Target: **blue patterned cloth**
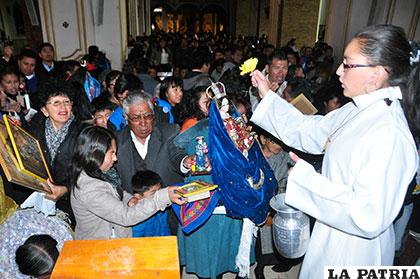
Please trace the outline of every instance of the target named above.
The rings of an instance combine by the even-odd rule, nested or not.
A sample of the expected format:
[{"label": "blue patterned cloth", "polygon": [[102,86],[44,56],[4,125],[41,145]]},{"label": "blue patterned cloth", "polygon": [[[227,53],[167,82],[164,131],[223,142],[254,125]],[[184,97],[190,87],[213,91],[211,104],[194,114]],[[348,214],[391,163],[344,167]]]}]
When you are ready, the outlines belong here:
[{"label": "blue patterned cloth", "polygon": [[[213,195],[206,205],[206,209],[201,212],[199,217],[186,227],[180,226],[178,232],[178,245],[181,265],[185,265],[187,273],[194,273],[199,277],[215,279],[219,274],[227,272],[238,272],[235,261],[239,247],[243,223],[241,219],[235,219],[223,214],[212,214],[215,208],[219,204],[220,190],[215,190]],[[188,154],[194,154],[196,141],[196,136],[203,136],[205,141],[209,143],[209,129],[211,121],[205,119],[198,122],[192,127],[182,133],[173,140],[175,144],[184,148]],[[213,184],[212,175],[190,176],[185,179],[185,183],[200,179]],[[181,207],[172,204],[172,207],[178,216],[180,216]],[[200,205],[197,202],[188,204],[186,209],[191,209]],[[250,262],[254,263],[254,250],[251,246]],[[224,147],[218,150],[218,152],[224,152]],[[211,174],[215,171],[213,167]]]},{"label": "blue patterned cloth", "polygon": [[98,80],[97,80],[88,73],[87,74],[84,84],[84,89],[87,96],[89,100],[89,102],[93,102],[91,101],[96,98],[100,95],[101,91],[101,85]]},{"label": "blue patterned cloth", "polygon": [[26,209],[24,210],[18,210],[4,223],[0,225],[0,278],[5,279],[12,279],[29,278],[31,277],[21,274],[19,271],[15,261],[15,253],[18,247],[24,243],[30,236],[37,234],[48,234],[58,242],[57,247],[60,252],[64,241],[73,240],[72,232],[67,224],[59,218],[55,216],[48,217],[41,213],[39,213],[33,209]]},{"label": "blue patterned cloth", "polygon": [[[181,227],[184,233],[189,234],[196,230],[208,220],[218,204],[219,199],[219,195],[216,190],[210,198],[206,200],[201,200],[185,204],[182,207],[173,203],[172,207],[181,224]],[[196,138],[201,135],[206,142],[208,138],[208,131],[209,119],[203,119],[177,136],[174,140],[174,144],[184,149],[187,154],[195,154]],[[201,175],[193,176],[191,174],[185,178],[185,183],[189,183],[198,180],[202,180],[213,184],[213,182],[210,175]]]},{"label": "blue patterned cloth", "polygon": [[167,210],[162,212],[158,212],[151,217],[144,221],[132,227],[132,237],[145,237],[166,236],[170,236],[170,228],[168,222],[168,215]]},{"label": "blue patterned cloth", "polygon": [[[222,119],[214,101],[213,101],[210,108],[210,119],[208,140],[209,158],[212,166],[212,170],[211,174],[213,182],[218,185],[218,190],[221,201],[226,208],[227,215],[237,218],[249,218],[253,223],[260,224],[265,221],[269,207],[269,200],[274,196],[277,185],[273,172],[264,157],[257,143],[254,143],[248,151],[248,158],[245,158],[242,153],[235,145],[227,132]],[[252,188],[249,182],[251,179],[256,185],[259,181],[263,181],[261,188],[257,189]]]}]

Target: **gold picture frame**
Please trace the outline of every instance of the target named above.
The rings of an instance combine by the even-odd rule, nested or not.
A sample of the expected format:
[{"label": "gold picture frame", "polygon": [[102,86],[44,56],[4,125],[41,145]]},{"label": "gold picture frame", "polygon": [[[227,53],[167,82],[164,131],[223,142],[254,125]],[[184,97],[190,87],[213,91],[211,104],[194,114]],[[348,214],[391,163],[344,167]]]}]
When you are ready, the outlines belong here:
[{"label": "gold picture frame", "polygon": [[214,185],[201,180],[197,180],[183,185],[176,189],[175,191],[184,198],[184,200],[188,202],[192,202],[198,200],[205,199],[210,197],[210,193],[209,192],[219,187],[216,185]]},{"label": "gold picture frame", "polygon": [[[8,117],[4,115],[2,121],[0,118],[0,164],[4,171],[8,181],[39,191],[51,193],[51,190],[47,183],[47,178],[51,178],[50,172],[39,144],[38,140],[23,129],[14,124]],[[31,158],[26,160],[29,154]]]}]

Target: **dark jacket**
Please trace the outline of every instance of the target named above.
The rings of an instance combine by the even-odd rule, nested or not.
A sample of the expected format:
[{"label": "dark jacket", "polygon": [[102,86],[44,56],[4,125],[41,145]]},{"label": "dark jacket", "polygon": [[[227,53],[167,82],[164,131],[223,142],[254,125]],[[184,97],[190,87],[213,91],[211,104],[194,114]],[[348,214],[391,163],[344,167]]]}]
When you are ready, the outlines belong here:
[{"label": "dark jacket", "polygon": [[52,70],[51,71],[47,71],[43,65],[42,62],[37,63],[36,68],[36,74],[40,82],[43,82],[51,78],[58,78],[61,73],[61,69],[63,65],[64,64],[60,61],[54,61],[54,66]]},{"label": "dark jacket", "polygon": [[41,121],[41,125],[31,125],[31,131],[34,136],[39,140],[41,147],[43,151],[53,179],[55,183],[59,185],[63,185],[69,187],[69,176],[68,172],[71,161],[76,144],[77,138],[80,132],[86,125],[81,123],[75,119],[70,125],[68,132],[64,140],[60,145],[57,152],[55,159],[53,161],[48,149],[46,140],[45,135],[45,121]]},{"label": "dark jacket", "polygon": [[60,145],[54,160],[52,159],[47,146],[45,135],[45,123],[46,119],[40,121],[39,125],[31,125],[30,133],[38,139],[51,173],[54,184],[61,185],[68,187],[69,193],[63,196],[56,204],[58,208],[69,214],[69,217],[72,223],[75,224],[75,219],[70,203],[70,182],[69,178],[70,166],[76,143],[77,138],[81,131],[86,125],[81,123],[75,119],[70,125],[68,132],[64,140]]},{"label": "dark jacket", "polygon": [[0,59],[0,71],[2,71],[7,68],[14,69],[12,70],[18,71],[18,67],[17,60],[13,57],[8,61],[6,61],[2,56]]}]

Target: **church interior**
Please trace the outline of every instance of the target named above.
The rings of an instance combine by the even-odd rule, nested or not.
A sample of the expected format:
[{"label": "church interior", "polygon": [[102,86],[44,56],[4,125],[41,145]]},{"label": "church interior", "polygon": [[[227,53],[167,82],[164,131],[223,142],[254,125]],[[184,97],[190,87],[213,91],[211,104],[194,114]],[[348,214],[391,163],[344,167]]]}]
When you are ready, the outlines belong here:
[{"label": "church interior", "polygon": [[[253,124],[253,114],[264,101],[262,90],[279,95],[305,116],[322,117],[353,102],[342,76],[352,70],[367,70],[381,65],[351,62],[345,54],[358,31],[369,26],[392,25],[400,27],[418,57],[411,53],[413,62],[420,59],[420,0],[0,0],[0,229],[0,278],[180,278],[185,279],[306,278],[300,273],[305,252],[291,256],[279,250],[278,238],[302,237],[325,224],[285,203],[287,180],[298,159],[304,158],[318,174],[324,172],[325,156],[331,136],[342,129],[353,118],[345,118],[327,140],[321,152],[313,154],[288,145],[276,134]],[[390,224],[397,237],[384,246],[396,245],[391,265],[408,267],[420,273],[419,168],[407,191],[407,196],[395,221]],[[288,215],[303,213],[295,218],[304,224],[286,237],[274,230],[282,212],[274,203],[281,196]],[[94,189],[99,181],[106,183],[107,189],[96,195],[77,186],[83,182]],[[252,190],[239,187],[229,192],[219,181],[229,184],[242,183]],[[176,187],[185,184],[191,188],[192,198]],[[34,266],[27,266],[31,255],[40,259]],[[255,72],[267,80],[267,88],[263,87]],[[223,153],[214,154],[213,146],[223,146]],[[358,231],[345,236],[359,238]],[[232,157],[241,159],[228,165]],[[312,278],[328,278],[316,273]],[[341,246],[337,237],[335,245],[338,250]],[[371,239],[361,233],[363,241]],[[233,149],[225,148],[227,140]],[[135,215],[141,222],[132,221]],[[212,175],[219,170],[223,175]],[[89,147],[86,138],[93,142]]]}]

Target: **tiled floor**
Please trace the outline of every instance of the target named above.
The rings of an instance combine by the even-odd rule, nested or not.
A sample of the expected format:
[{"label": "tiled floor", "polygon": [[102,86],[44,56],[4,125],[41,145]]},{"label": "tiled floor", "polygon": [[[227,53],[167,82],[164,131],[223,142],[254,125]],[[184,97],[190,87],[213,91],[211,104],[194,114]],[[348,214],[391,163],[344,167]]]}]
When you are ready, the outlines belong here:
[{"label": "tiled floor", "polygon": [[[281,273],[276,273],[271,270],[272,266],[266,266],[264,270],[264,272],[266,279],[297,279],[301,265],[300,264],[298,265],[293,267],[289,272]],[[197,279],[197,277],[193,274],[187,274],[184,270],[183,272],[182,279]],[[231,273],[228,273],[224,274],[223,279],[234,279],[236,275],[237,274]],[[255,263],[251,268],[251,270],[250,279],[254,279],[255,278],[254,273]]]}]

